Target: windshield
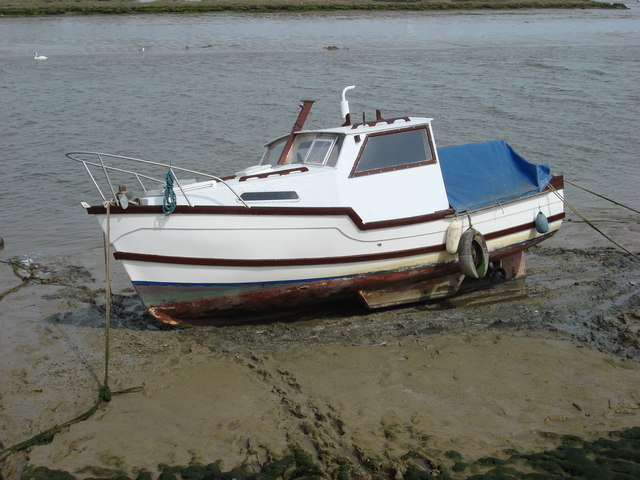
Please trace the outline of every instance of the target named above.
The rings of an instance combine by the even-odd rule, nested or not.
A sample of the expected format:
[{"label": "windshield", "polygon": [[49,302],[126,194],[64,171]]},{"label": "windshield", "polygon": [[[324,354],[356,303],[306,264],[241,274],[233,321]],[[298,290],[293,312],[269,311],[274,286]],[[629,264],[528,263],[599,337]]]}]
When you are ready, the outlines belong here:
[{"label": "windshield", "polygon": [[[307,164],[335,166],[342,141],[342,137],[336,134],[305,133],[296,135],[292,146],[285,160],[284,164]],[[264,155],[260,163],[262,165],[277,165],[283,150],[287,142],[288,136],[275,141],[268,145]]]}]

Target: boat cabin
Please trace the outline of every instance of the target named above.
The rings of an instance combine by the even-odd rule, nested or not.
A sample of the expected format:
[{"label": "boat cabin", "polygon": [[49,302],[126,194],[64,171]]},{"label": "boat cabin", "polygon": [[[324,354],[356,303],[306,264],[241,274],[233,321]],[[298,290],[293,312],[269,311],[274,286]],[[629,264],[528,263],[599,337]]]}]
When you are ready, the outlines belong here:
[{"label": "boat cabin", "polygon": [[[189,184],[176,191],[178,204],[217,206],[328,208],[350,207],[364,223],[398,220],[452,210],[458,213],[480,209],[542,191],[551,178],[548,166],[530,164],[502,140],[440,148],[436,149],[430,117],[404,117],[385,119],[378,110],[373,121],[351,122],[343,91],[343,124],[339,127],[314,130],[302,130],[313,101],[305,101],[291,133],[268,143],[259,164],[244,169],[232,177]],[[154,195],[146,195],[141,201],[143,205],[162,205],[162,197],[159,191]]]},{"label": "boat cabin", "polygon": [[314,131],[300,131],[269,143],[259,165],[241,171],[229,183],[233,189],[241,189],[240,197],[250,205],[317,207],[336,207],[347,206],[353,208],[365,223],[375,221],[422,215],[449,208],[446,192],[438,160],[429,118],[411,118],[407,117],[385,120],[379,114],[376,121]]}]

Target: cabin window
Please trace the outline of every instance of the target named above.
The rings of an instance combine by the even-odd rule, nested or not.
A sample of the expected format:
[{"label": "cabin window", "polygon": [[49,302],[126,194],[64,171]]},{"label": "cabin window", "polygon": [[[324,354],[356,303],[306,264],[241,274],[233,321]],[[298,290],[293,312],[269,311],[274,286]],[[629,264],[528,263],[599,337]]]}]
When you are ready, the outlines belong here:
[{"label": "cabin window", "polygon": [[261,160],[260,165],[270,165],[272,166],[277,165],[281,154],[286,144],[287,139],[286,137],[275,141],[268,145],[263,156]]},{"label": "cabin window", "polygon": [[282,200],[298,200],[299,198],[297,192],[293,191],[267,191],[265,192],[246,192],[241,194],[242,200],[247,201],[259,201]]},{"label": "cabin window", "polygon": [[332,147],[329,152],[328,156],[326,157],[324,165],[327,166],[335,167],[337,163],[338,157],[340,153],[345,135],[338,135]]},{"label": "cabin window", "polygon": [[328,154],[335,141],[335,137],[332,136],[328,137],[318,136],[312,141],[304,158],[301,163],[305,163],[322,165],[324,164]]},{"label": "cabin window", "polygon": [[260,165],[277,165],[285,145],[287,142],[287,138],[282,138],[269,144],[262,157],[262,160],[260,160]]},{"label": "cabin window", "polygon": [[397,131],[390,133],[372,134],[367,137],[362,148],[353,170],[351,176],[359,176],[418,166],[436,162],[435,158],[427,129],[423,127],[421,128]]},{"label": "cabin window", "polygon": [[[285,164],[306,164],[335,166],[342,141],[342,136],[333,134],[305,133],[303,134],[297,134],[285,161]],[[287,137],[275,141],[268,145],[265,153],[260,163],[262,165],[277,165],[281,154],[287,142]]]}]

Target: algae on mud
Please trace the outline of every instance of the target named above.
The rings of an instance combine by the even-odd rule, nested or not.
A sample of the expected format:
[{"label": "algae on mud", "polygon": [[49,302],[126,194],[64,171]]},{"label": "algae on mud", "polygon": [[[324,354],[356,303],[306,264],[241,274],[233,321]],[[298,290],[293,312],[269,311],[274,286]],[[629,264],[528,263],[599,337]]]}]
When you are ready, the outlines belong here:
[{"label": "algae on mud", "polygon": [[[416,480],[449,480],[455,478],[464,478],[469,480],[530,479],[550,480],[570,478],[577,479],[605,479],[630,480],[640,478],[640,426],[625,430],[611,432],[608,437],[589,442],[573,436],[561,436],[559,445],[554,449],[533,453],[507,452],[506,458],[485,457],[466,464],[458,452],[450,451],[443,456],[437,453],[444,461],[436,463],[429,456],[433,455],[411,451],[402,457],[377,468],[371,466],[364,468],[344,458],[337,459],[332,469],[323,469],[310,455],[297,445],[291,445],[283,456],[271,458],[257,469],[249,464],[243,464],[224,472],[220,461],[204,465],[195,461],[186,466],[159,465],[160,474],[155,477],[148,470],[142,470],[134,477],[130,477],[120,471],[100,469],[100,478],[116,480],[235,480],[320,479],[343,480],[368,478]],[[30,466],[22,474],[22,480],[77,480],[73,474],[63,471]]]},{"label": "algae on mud", "polygon": [[622,3],[613,3],[590,0],[309,0],[305,1],[283,0],[158,0],[147,2],[131,0],[0,0],[0,16],[66,15],[125,14],[187,13],[236,12],[251,12],[255,13],[365,10],[395,10],[418,11],[441,10],[505,9],[528,9],[553,8],[557,9],[612,8],[628,8]]}]

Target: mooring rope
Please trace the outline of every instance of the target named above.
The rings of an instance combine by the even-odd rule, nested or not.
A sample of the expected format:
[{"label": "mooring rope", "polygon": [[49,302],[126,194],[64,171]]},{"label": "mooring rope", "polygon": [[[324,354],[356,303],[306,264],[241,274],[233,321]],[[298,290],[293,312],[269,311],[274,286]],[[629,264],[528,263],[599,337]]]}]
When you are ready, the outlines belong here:
[{"label": "mooring rope", "polygon": [[597,193],[586,188],[576,184],[566,179],[563,181],[569,184],[582,190],[592,194],[608,201],[622,207],[632,211],[636,213],[640,214],[640,211],[618,202],[614,200],[603,195]]},{"label": "mooring rope", "polygon": [[170,165],[165,177],[165,184],[163,196],[163,213],[166,215],[170,215],[175,210],[176,206],[176,195],[173,188],[174,178],[171,167]]},{"label": "mooring rope", "polygon": [[11,264],[14,275],[21,279],[21,283],[1,293],[0,294],[0,301],[8,294],[16,292],[36,278],[35,275],[35,268],[36,268],[34,263],[29,263],[29,277],[24,277],[18,273],[19,263],[15,260],[11,262],[1,262],[4,263]]},{"label": "mooring rope", "polygon": [[581,213],[557,191],[557,189],[550,184],[548,184],[549,187],[562,202],[573,211],[573,213],[586,223],[588,225],[603,236],[605,238],[622,250],[634,258],[635,260],[640,261],[640,257],[627,249],[614,240],[609,236],[603,232],[594,224]]},{"label": "mooring rope", "polygon": [[33,446],[45,444],[49,443],[53,440],[54,436],[65,428],[76,423],[86,420],[92,416],[103,403],[107,403],[113,398],[111,396],[142,391],[142,387],[134,387],[114,392],[109,389],[109,353],[110,331],[111,303],[111,290],[109,258],[110,248],[110,201],[105,204],[106,212],[106,231],[104,238],[105,272],[106,279],[105,294],[105,327],[104,382],[99,389],[98,396],[94,404],[85,412],[61,424],[54,426],[35,435],[27,440],[4,449],[0,451],[0,460],[3,460],[12,453],[21,451]]},{"label": "mooring rope", "polygon": [[110,262],[109,258],[110,250],[110,212],[111,202],[106,202],[106,224],[105,235],[103,236],[104,242],[105,281],[105,331],[104,376],[103,386],[100,389],[100,396],[105,402],[109,402],[112,396],[108,385],[109,359],[110,322],[111,316],[111,299]]}]

